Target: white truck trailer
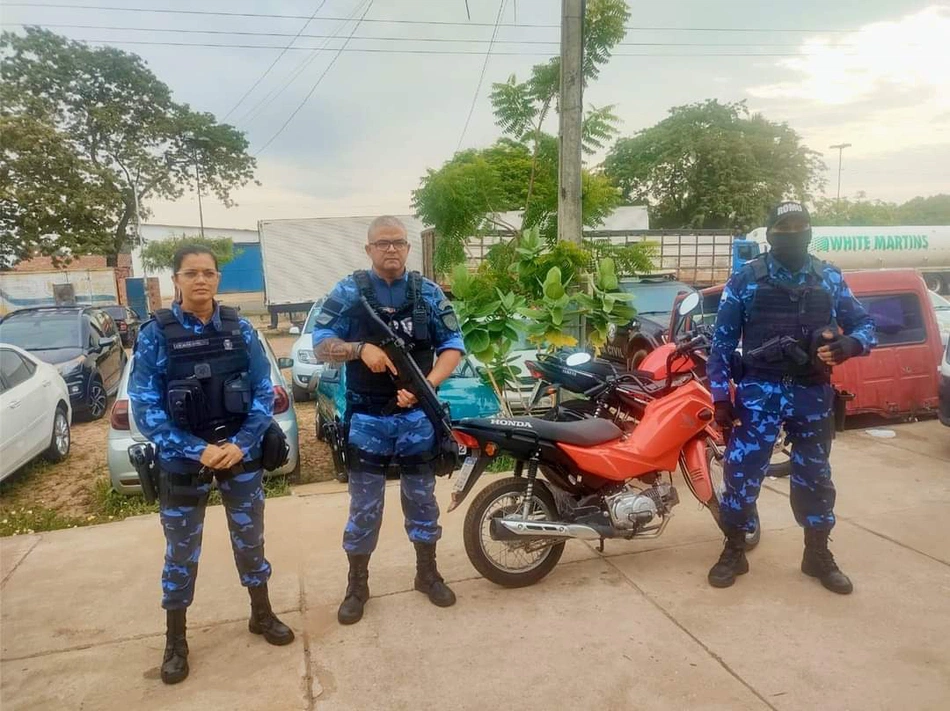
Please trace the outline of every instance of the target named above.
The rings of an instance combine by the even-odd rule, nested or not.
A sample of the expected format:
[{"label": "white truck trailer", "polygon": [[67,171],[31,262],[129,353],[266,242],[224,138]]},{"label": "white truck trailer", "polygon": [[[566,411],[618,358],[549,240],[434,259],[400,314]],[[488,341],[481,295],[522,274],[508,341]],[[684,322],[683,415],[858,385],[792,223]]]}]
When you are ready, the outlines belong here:
[{"label": "white truck trailer", "polygon": [[[295,314],[304,317],[314,302],[324,297],[340,279],[356,270],[369,268],[370,262],[365,252],[368,226],[375,217],[346,217],[342,218],[320,218],[265,220],[258,223],[263,264],[265,303],[270,314],[272,326],[276,327],[279,314],[288,314],[293,319]],[[422,270],[422,223],[410,215],[397,215],[406,226],[410,250],[407,267],[411,270]]]},{"label": "white truck trailer", "polygon": [[[884,226],[850,227],[814,227],[811,251],[817,256],[830,262],[845,271],[885,268],[913,268],[920,272],[929,289],[944,294],[950,293],[950,226]],[[765,228],[758,228],[747,236],[761,245],[766,245]]]}]

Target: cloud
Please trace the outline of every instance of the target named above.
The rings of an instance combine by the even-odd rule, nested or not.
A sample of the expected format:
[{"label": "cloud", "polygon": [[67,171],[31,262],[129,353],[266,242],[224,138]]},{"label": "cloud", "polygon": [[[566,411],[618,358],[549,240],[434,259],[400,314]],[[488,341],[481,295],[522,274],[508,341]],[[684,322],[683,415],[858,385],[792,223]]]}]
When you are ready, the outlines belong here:
[{"label": "cloud", "polygon": [[798,75],[797,79],[752,87],[748,92],[759,99],[798,98],[825,104],[848,104],[868,98],[892,85],[898,87],[933,88],[946,101],[950,101],[950,75],[947,71],[950,60],[950,6],[933,6],[895,21],[873,23],[844,38],[821,36],[805,40],[800,48],[804,56],[779,61],[778,65]]}]

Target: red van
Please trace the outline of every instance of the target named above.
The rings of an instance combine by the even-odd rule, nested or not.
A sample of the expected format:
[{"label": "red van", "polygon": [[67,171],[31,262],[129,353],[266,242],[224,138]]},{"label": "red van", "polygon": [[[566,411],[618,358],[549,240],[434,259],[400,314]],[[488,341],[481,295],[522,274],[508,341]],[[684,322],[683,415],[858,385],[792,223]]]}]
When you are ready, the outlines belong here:
[{"label": "red van", "polygon": [[[839,389],[855,394],[855,398],[847,403],[846,413],[850,415],[871,413],[891,418],[936,412],[938,408],[939,370],[943,349],[937,321],[923,279],[916,271],[910,269],[847,271],[844,276],[848,285],[875,321],[879,345],[867,356],[852,359],[834,369],[832,381]],[[711,326],[714,322],[723,285],[703,289],[703,321]],[[675,327],[680,331],[689,326],[681,323]]]}]

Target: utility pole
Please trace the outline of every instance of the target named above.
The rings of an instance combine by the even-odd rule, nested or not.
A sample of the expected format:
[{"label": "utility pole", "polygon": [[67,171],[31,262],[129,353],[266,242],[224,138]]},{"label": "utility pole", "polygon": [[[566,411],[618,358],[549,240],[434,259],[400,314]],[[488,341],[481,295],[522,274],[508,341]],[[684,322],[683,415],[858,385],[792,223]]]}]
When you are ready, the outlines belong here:
[{"label": "utility pole", "polygon": [[204,235],[203,213],[201,191],[199,162],[198,160],[197,149],[194,149],[194,155],[196,174],[197,193],[199,210],[200,230],[200,234],[203,240],[205,233]]},{"label": "utility pole", "polygon": [[582,217],[581,213],[582,183],[582,148],[583,82],[582,70],[583,56],[583,33],[585,0],[562,0],[559,139],[558,224],[558,241],[582,242]]},{"label": "utility pole", "polygon": [[838,170],[837,189],[836,204],[840,203],[841,189],[842,159],[843,150],[853,145],[849,143],[841,143],[839,144],[831,145],[829,149],[837,149],[839,153],[839,161]]}]

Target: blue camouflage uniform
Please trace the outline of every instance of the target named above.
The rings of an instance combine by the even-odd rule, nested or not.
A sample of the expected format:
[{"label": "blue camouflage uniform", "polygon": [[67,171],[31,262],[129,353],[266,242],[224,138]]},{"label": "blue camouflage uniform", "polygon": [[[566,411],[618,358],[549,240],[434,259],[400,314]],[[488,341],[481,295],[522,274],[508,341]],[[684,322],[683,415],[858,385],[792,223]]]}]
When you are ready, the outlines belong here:
[{"label": "blue camouflage uniform", "polygon": [[[167,355],[165,338],[157,323],[151,321],[140,332],[135,349],[128,390],[135,422],[142,434],[158,448],[160,465],[171,465],[182,460],[198,462],[208,442],[173,424],[166,409],[166,375]],[[272,569],[264,556],[263,541],[264,494],[261,469],[219,480],[218,485],[226,511],[233,553],[243,587],[255,587],[267,584]],[[165,562],[162,577],[163,609],[185,609],[192,603],[200,553],[206,500],[211,488],[211,482],[198,484],[200,499],[195,505],[171,505],[163,498],[160,515],[166,539]],[[249,375],[253,392],[251,408],[239,431],[228,440],[243,449],[245,462],[260,460],[262,438],[272,419],[274,394],[269,361],[253,328],[246,320],[240,319],[241,332],[249,353]],[[175,302],[172,307],[175,318],[187,329],[199,335],[221,328],[221,319],[217,303],[211,321],[206,325],[190,313],[183,312],[180,303]]]},{"label": "blue camouflage uniform", "polygon": [[[835,493],[829,462],[834,391],[830,384],[806,385],[746,376],[737,384],[735,402],[741,424],[735,427],[727,450],[724,468],[725,490],[721,507],[723,525],[750,531],[751,516],[782,424],[792,444],[790,500],[797,522],[805,528],[829,530],[835,525],[834,511]],[[725,287],[719,308],[708,367],[709,380],[714,400],[718,402],[730,399],[730,358],[739,345],[744,328],[748,326],[751,307],[757,286],[749,267],[734,273]],[[809,272],[817,267],[821,275],[821,286],[831,294],[832,318],[846,334],[861,343],[864,356],[877,344],[873,321],[848,287],[840,271],[832,265],[811,258],[802,269],[794,274],[767,254],[768,275],[773,282],[794,286],[805,285]]]},{"label": "blue camouflage uniform", "polygon": [[[432,452],[435,447],[434,427],[421,408],[414,407],[388,415],[377,415],[355,411],[350,418],[348,441],[350,446],[380,462],[391,459],[398,465],[401,458],[412,458]],[[349,474],[350,512],[343,536],[343,548],[349,554],[370,554],[376,548],[382,517],[386,479],[378,467],[373,471],[352,460],[348,466]],[[407,534],[413,543],[435,544],[442,535],[438,522],[439,510],[434,494],[435,480],[431,464],[418,464],[401,472],[401,498]],[[345,312],[358,313],[355,309],[360,297],[360,290],[353,276],[348,276],[336,285],[325,303],[335,302],[342,305],[342,315],[324,319],[330,323],[313,331],[314,349],[327,338],[335,337],[348,341],[354,341],[355,318]],[[452,350],[464,351],[463,337],[457,328],[450,328],[440,316],[450,306],[442,290],[432,281],[423,279],[421,294],[428,311],[429,327],[436,353]],[[408,272],[390,284],[370,270],[369,277],[378,302],[384,308],[396,310],[405,305],[408,297]]]}]

